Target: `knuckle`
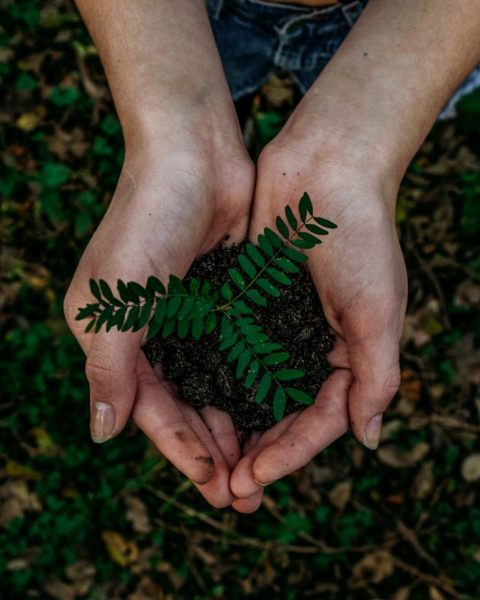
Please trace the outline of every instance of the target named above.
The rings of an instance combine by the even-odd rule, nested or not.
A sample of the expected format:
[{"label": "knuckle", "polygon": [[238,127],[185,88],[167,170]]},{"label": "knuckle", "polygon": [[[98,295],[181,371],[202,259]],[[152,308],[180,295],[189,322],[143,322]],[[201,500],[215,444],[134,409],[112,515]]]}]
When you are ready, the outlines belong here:
[{"label": "knuckle", "polygon": [[387,405],[389,404],[399,389],[401,380],[401,375],[399,366],[395,366],[392,370],[383,381],[381,392],[382,397],[385,399]]},{"label": "knuckle", "polygon": [[101,362],[89,357],[86,362],[85,369],[85,373],[93,394],[98,397],[106,398],[112,396],[112,390],[118,382],[120,375],[119,371],[111,364],[105,361]]}]

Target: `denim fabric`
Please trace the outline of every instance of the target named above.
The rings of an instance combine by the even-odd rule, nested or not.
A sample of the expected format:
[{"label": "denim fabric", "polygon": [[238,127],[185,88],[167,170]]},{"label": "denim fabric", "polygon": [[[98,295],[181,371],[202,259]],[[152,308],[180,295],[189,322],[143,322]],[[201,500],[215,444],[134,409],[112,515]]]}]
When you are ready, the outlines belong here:
[{"label": "denim fabric", "polygon": [[[318,8],[256,0],[206,0],[212,28],[222,60],[227,80],[234,100],[256,92],[271,72],[281,70],[289,72],[297,83],[301,92],[305,93],[339,47],[369,0],[357,0],[347,3]],[[455,105],[460,98],[480,86],[480,64],[457,90],[440,114],[439,120],[455,116]]]}]

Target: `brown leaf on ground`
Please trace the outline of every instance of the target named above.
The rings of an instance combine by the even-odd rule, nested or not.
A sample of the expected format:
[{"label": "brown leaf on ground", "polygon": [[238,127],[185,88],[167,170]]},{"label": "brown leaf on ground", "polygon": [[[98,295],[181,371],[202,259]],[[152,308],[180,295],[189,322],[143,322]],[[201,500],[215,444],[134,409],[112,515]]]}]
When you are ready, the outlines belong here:
[{"label": "brown leaf on ground", "polygon": [[41,512],[42,506],[37,495],[29,490],[27,483],[23,480],[14,481],[10,479],[0,487],[0,526],[5,526],[14,518],[24,516],[25,512]]},{"label": "brown leaf on ground", "polygon": [[127,508],[126,515],[127,520],[129,520],[135,532],[142,534],[147,534],[151,532],[152,528],[150,521],[147,507],[139,498],[132,496],[127,496],[125,499],[125,503]]},{"label": "brown leaf on ground", "polygon": [[86,595],[92,586],[96,571],[94,565],[86,561],[80,560],[73,564],[67,566],[65,570],[66,576],[71,582],[76,595],[81,596]]},{"label": "brown leaf on ground", "polygon": [[47,595],[57,600],[75,600],[76,596],[75,592],[72,586],[67,584],[56,578],[50,580],[44,584],[43,589]]},{"label": "brown leaf on ground", "polygon": [[355,564],[352,570],[352,578],[350,581],[351,587],[363,587],[364,584],[377,584],[389,577],[393,574],[395,568],[393,559],[390,553],[384,550],[379,550],[366,555],[359,562]]},{"label": "brown leaf on ground", "polygon": [[380,447],[377,452],[378,459],[384,464],[396,468],[405,468],[413,466],[427,455],[431,447],[425,442],[420,442],[409,451],[405,451],[392,444],[385,445]]},{"label": "brown leaf on ground", "polygon": [[337,484],[328,494],[329,500],[339,511],[343,511],[347,505],[350,500],[352,492],[352,483],[350,480],[346,480]]},{"label": "brown leaf on ground", "polygon": [[462,476],[464,480],[468,482],[472,482],[480,480],[480,453],[473,453],[464,460],[462,464],[461,471]]},{"label": "brown leaf on ground", "polygon": [[434,461],[427,461],[422,464],[411,486],[411,496],[418,500],[423,500],[431,494],[434,486],[434,475],[433,473]]}]

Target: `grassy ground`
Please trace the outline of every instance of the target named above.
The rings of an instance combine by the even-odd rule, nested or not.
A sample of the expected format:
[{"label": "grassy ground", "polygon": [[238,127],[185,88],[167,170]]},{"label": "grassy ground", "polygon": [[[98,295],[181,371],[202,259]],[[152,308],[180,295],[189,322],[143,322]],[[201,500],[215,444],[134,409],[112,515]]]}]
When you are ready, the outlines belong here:
[{"label": "grassy ground", "polygon": [[[117,439],[101,447],[91,444],[88,433],[88,392],[83,373],[83,357],[62,318],[62,298],[80,255],[110,199],[122,161],[122,137],[96,54],[77,12],[66,2],[54,1],[44,5],[30,1],[2,2],[0,26],[0,149],[3,166],[0,176],[0,365],[0,599],[48,598],[67,599],[235,599],[266,596],[285,599],[321,598],[327,600],[431,600],[480,598],[480,393],[480,260],[478,239],[480,232],[480,98],[473,96],[464,102],[457,122],[436,127],[413,162],[401,188],[398,210],[398,226],[409,269],[410,299],[402,352],[403,384],[387,416],[382,446],[377,453],[367,452],[348,434],[304,469],[269,487],[261,510],[251,517],[209,508],[182,477],[131,427]],[[247,130],[257,146],[272,136],[281,120],[278,105],[288,106],[291,93],[280,97],[276,86],[255,99]]]}]

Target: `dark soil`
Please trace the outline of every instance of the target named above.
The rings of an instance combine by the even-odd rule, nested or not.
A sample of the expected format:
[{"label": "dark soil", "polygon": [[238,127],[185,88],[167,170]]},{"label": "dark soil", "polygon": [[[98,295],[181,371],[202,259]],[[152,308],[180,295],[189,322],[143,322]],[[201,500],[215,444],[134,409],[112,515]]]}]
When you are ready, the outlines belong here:
[{"label": "dark soil", "polygon": [[[255,403],[255,394],[260,376],[251,389],[246,389],[241,382],[235,378],[233,366],[226,361],[228,351],[219,351],[219,333],[216,331],[196,342],[191,336],[180,340],[173,334],[165,340],[158,336],[146,344],[143,349],[151,364],[161,363],[166,377],[176,384],[180,396],[198,409],[210,404],[229,413],[238,431],[263,431],[275,424],[270,396],[261,404]],[[268,297],[268,308],[262,308],[250,302],[246,302],[255,312],[254,317],[274,342],[281,343],[291,356],[281,367],[302,369],[306,374],[303,378],[295,381],[293,386],[315,396],[324,380],[330,375],[332,369],[326,357],[332,348],[333,338],[328,329],[321,305],[308,272],[304,269],[296,275],[289,275],[294,282],[290,287],[279,286],[282,295],[278,298]],[[202,281],[209,281],[216,290],[228,279],[227,268],[236,266],[236,257],[244,249],[241,245],[228,248],[220,246],[194,263],[184,281],[194,277]],[[285,415],[305,407],[288,399]]]}]

